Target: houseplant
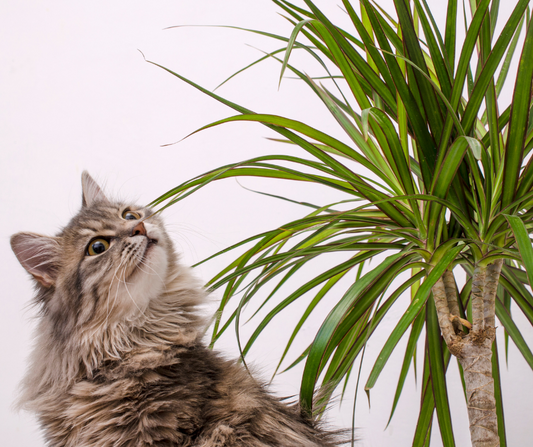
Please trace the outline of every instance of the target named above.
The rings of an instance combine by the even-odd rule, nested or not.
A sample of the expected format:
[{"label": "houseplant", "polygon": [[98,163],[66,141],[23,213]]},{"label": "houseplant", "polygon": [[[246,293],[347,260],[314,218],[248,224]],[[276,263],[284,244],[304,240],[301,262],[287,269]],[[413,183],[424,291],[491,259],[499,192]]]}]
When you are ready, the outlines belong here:
[{"label": "houseplant", "polygon": [[[529,155],[533,145],[531,86],[533,75],[533,29],[529,20],[528,1],[518,1],[499,34],[494,33],[499,15],[499,1],[470,2],[470,15],[454,0],[448,2],[444,29],[440,30],[426,1],[395,0],[396,17],[391,17],[376,3],[342,1],[353,27],[347,31],[333,24],[311,0],[305,0],[306,9],[284,0],[274,0],[294,27],[290,37],[269,34],[284,46],[264,57],[279,59],[281,73],[290,72],[308,85],[345,132],[347,143],[301,122],[283,116],[258,113],[224,99],[165,67],[168,72],[237,111],[237,115],[206,125],[203,129],[235,121],[259,122],[278,133],[280,142],[289,143],[307,155],[267,155],[226,165],[185,182],[154,201],[153,205],[166,208],[212,182],[229,177],[254,176],[317,184],[339,191],[337,203],[307,205],[313,209],[308,215],[246,240],[224,251],[246,246],[246,250],[209,282],[210,287],[224,291],[213,333],[213,342],[234,322],[239,328],[241,308],[256,299],[259,291],[275,284],[265,300],[307,263],[327,253],[349,253],[348,259],[304,282],[265,316],[241,349],[244,357],[265,327],[305,293],[313,290],[314,297],[296,325],[279,362],[281,366],[297,333],[315,307],[342,278],[351,276],[350,286],[337,300],[304,352],[294,362],[305,361],[300,390],[301,408],[309,413],[322,411],[335,389],[350,377],[355,362],[397,298],[410,289],[411,301],[385,343],[364,388],[371,390],[401,337],[409,333],[391,418],[417,347],[424,350],[421,405],[413,445],[428,445],[435,409],[443,445],[455,446],[445,376],[453,356],[458,360],[465,389],[472,443],[474,447],[506,445],[500,378],[495,338],[496,318],[505,334],[512,339],[529,365],[533,368],[533,354],[512,317],[512,308],[518,308],[533,324],[533,297],[526,285],[533,285],[533,251],[530,238],[533,197],[533,167]],[[323,65],[322,80],[312,77],[291,64],[292,51],[305,51]],[[501,111],[499,96],[505,83],[514,82],[511,105]],[[514,53],[519,57],[517,75],[508,75]],[[465,21],[465,40],[458,41],[458,28]],[[464,285],[454,279],[461,268],[466,274]],[[237,300],[236,309],[226,316],[227,303]],[[313,399],[320,384],[326,390],[318,401]],[[403,273],[402,281],[391,286],[395,278]],[[425,328],[425,345],[419,338]]]}]

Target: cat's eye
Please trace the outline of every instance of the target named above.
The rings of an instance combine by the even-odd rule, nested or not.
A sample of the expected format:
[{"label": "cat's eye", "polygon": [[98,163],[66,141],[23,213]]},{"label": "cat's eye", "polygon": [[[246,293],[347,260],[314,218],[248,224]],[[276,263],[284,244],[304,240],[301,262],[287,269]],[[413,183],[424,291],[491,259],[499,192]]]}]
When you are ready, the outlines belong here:
[{"label": "cat's eye", "polygon": [[136,220],[140,219],[140,215],[137,213],[129,210],[125,210],[122,215],[122,217],[126,220]]},{"label": "cat's eye", "polygon": [[103,238],[94,238],[89,244],[87,250],[87,255],[90,256],[95,256],[100,254],[104,252],[108,249],[110,245],[109,241]]}]

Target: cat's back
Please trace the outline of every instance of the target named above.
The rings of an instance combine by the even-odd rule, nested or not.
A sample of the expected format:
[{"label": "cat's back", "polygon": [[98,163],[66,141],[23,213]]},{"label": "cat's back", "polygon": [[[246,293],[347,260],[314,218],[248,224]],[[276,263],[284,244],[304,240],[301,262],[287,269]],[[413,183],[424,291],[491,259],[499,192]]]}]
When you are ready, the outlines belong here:
[{"label": "cat's back", "polygon": [[[315,428],[312,422],[301,416],[297,408],[285,405],[274,398],[237,363],[224,359],[201,344],[187,347],[175,347],[159,352],[150,351],[133,353],[123,360],[104,364],[92,378],[84,378],[75,383],[69,391],[65,404],[69,407],[69,416],[64,420],[63,427],[57,427],[57,436],[50,435],[63,445],[134,446],[259,447],[333,446],[327,436]],[[69,427],[85,426],[83,430],[66,435]],[[86,425],[88,416],[92,422]]]}]

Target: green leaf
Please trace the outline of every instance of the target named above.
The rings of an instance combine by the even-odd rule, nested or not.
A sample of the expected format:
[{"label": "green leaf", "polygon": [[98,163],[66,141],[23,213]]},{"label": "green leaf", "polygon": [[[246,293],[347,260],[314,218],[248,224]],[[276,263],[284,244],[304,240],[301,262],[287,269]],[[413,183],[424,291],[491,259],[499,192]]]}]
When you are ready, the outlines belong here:
[{"label": "green leaf", "polygon": [[274,375],[276,374],[285,358],[293,342],[303,325],[307,320],[309,316],[318,304],[331,288],[341,280],[349,270],[346,270],[341,272],[335,276],[331,278],[326,282],[315,296],[311,302],[307,307],[304,313],[298,322],[294,329],[292,333],[276,368]]},{"label": "green leaf", "polygon": [[511,227],[523,262],[528,276],[530,286],[533,285],[533,250],[530,237],[525,225],[520,217],[516,216],[506,215],[505,216]]},{"label": "green leaf", "polygon": [[[394,0],[395,5],[399,20],[400,26],[402,30],[403,40],[410,61],[421,70],[424,74],[429,75],[429,73],[422,50],[420,46],[420,42],[415,30],[412,16],[404,0]],[[440,140],[442,131],[444,110],[442,110],[434,91],[433,87],[424,76],[422,76],[417,70],[413,70],[415,81],[411,84],[413,89],[418,86],[420,96],[423,102],[423,106],[427,116],[431,132],[437,142]]]},{"label": "green leaf", "polygon": [[[395,98],[390,92],[387,86],[346,39],[343,35],[315,5],[310,0],[304,0],[308,6],[315,15],[317,19],[328,32],[335,41],[334,44],[332,40],[330,49],[340,50],[344,53],[349,61],[354,65],[364,78],[384,101],[392,107],[395,106]],[[323,37],[328,38],[327,34],[322,34]]]},{"label": "green leaf", "polygon": [[445,38],[446,53],[447,59],[447,63],[448,67],[455,67],[456,34],[457,14],[457,0],[448,0],[448,7],[446,15]]},{"label": "green leaf", "polygon": [[[425,317],[423,313],[420,313],[413,323],[412,326],[403,361],[391,411],[387,425],[389,425],[392,419],[404,385],[413,357],[415,353],[418,340],[425,323]],[[416,275],[420,277],[426,273],[424,272],[420,272]]]},{"label": "green leaf", "polygon": [[[301,122],[274,115],[250,114],[251,115],[244,114],[223,119],[202,127],[194,133],[222,124],[237,121],[250,121],[274,126],[277,128],[287,128],[303,134],[308,137],[314,139],[343,152],[353,154],[353,150],[336,139]],[[335,174],[343,176],[345,180],[349,179],[352,180],[356,177],[352,171],[330,156],[309,143],[305,146],[310,153],[328,166],[334,169]]]},{"label": "green leaf", "polygon": [[[507,48],[516,28],[517,28],[528,5],[529,0],[519,0],[509,19],[503,29],[497,41],[494,45],[491,53],[484,65],[481,73],[476,81],[474,89],[471,95],[464,113],[462,121],[465,132],[469,133],[474,123],[481,104],[485,96],[485,92],[495,73]],[[477,35],[471,37],[477,40]],[[466,62],[470,60],[469,56]],[[462,86],[459,93],[462,92]]]},{"label": "green leaf", "polygon": [[500,283],[510,295],[512,299],[520,308],[528,320],[533,326],[533,297],[531,294],[518,279],[511,270],[503,266],[502,269],[502,273],[500,277]]},{"label": "green leaf", "polygon": [[373,387],[396,345],[405,332],[424,306],[433,286],[452,262],[454,261],[464,247],[458,246],[449,250],[433,268],[423,283],[406,311],[402,316],[399,322],[396,326],[382,349],[366,383],[365,388],[368,391]]},{"label": "green leaf", "polygon": [[519,350],[525,360],[533,370],[533,354],[518,328],[514,322],[508,310],[504,306],[499,299],[496,299],[496,315]]},{"label": "green leaf", "polygon": [[428,48],[430,52],[431,60],[435,68],[435,72],[441,89],[444,95],[449,99],[451,92],[451,82],[452,74],[450,68],[453,66],[448,65],[444,55],[446,50],[438,27],[425,0],[422,0],[424,8],[418,0],[414,1],[415,7],[426,38]]},{"label": "green leaf", "polygon": [[[436,146],[432,137],[427,128],[426,122],[421,109],[418,105],[414,94],[405,80],[404,75],[393,52],[386,34],[387,25],[384,21],[380,21],[380,17],[367,0],[362,0],[376,34],[376,38],[382,50],[397,90],[397,93],[401,99],[404,106],[418,144],[417,148],[419,151],[418,158],[420,162],[422,176],[427,189],[432,181],[436,158]],[[403,47],[402,45],[396,44],[397,46]]]},{"label": "green leaf", "polygon": [[448,191],[451,186],[454,177],[463,159],[465,153],[470,144],[471,140],[466,137],[459,137],[449,148],[441,164],[437,168],[437,175],[435,176],[431,191],[433,195],[441,198],[445,198]]},{"label": "green leaf", "polygon": [[525,142],[528,126],[529,113],[531,104],[533,69],[533,25],[530,21],[528,27],[523,49],[520,59],[513,97],[509,128],[505,150],[505,163],[502,196],[502,201],[504,206],[513,201],[515,194],[519,197],[529,192],[533,182],[533,170],[529,167],[523,174],[517,191],[517,188]]},{"label": "green leaf", "polygon": [[[423,382],[422,397],[418,419],[412,445],[415,447],[424,447],[429,446],[434,410],[435,412],[435,400],[432,387],[428,376]],[[426,352],[425,365],[425,369],[429,369],[429,363]]]},{"label": "green leaf", "polygon": [[280,86],[283,78],[283,75],[287,66],[292,50],[295,45],[296,39],[301,29],[313,20],[307,18],[307,20],[303,20],[298,23],[293,30],[289,39],[286,50],[285,56],[281,70],[280,75],[279,82]]},{"label": "green leaf", "polygon": [[[336,350],[324,379],[324,386],[328,389],[340,382],[344,374],[348,372],[360,351],[366,344],[369,338],[385,316],[388,311],[402,293],[421,278],[425,276],[425,272],[422,271],[407,280],[400,286],[387,298],[383,304],[377,303],[375,306],[376,310],[369,320],[364,319],[368,317],[364,314],[356,319],[353,314],[358,315],[362,312],[351,312],[345,319],[332,339],[332,344],[336,344],[340,345]],[[351,343],[346,334],[349,334],[351,330],[347,331],[345,330],[351,326],[353,328],[359,327],[360,330],[357,337]],[[405,270],[405,266],[397,263],[396,268],[390,268],[392,276],[397,276],[397,269]],[[359,307],[359,302],[355,304]],[[338,344],[339,339],[342,341]],[[338,337],[342,334],[342,338]]]},{"label": "green leaf", "polygon": [[429,300],[426,309],[426,320],[428,353],[431,375],[431,380],[435,401],[440,432],[444,447],[454,447],[455,443],[453,434],[449,401],[446,388],[445,373],[445,367],[442,347],[443,341],[441,337],[440,330],[435,305],[433,300]]},{"label": "green leaf", "polygon": [[[375,255],[373,254],[364,252],[359,255],[333,268],[326,271],[310,281],[299,287],[296,291],[292,293],[273,309],[260,323],[250,338],[243,352],[245,356],[259,335],[275,316],[301,296],[315,287],[325,282],[337,277],[342,276],[349,270],[360,263]],[[324,295],[320,294],[321,298]]]},{"label": "green leaf", "polygon": [[325,319],[315,337],[305,365],[300,392],[300,400],[303,410],[311,414],[315,385],[318,379],[318,373],[320,369],[324,353],[330,343],[331,337],[334,333],[343,317],[352,306],[354,301],[378,278],[380,274],[396,261],[404,255],[400,253],[388,257],[378,266],[366,274],[350,287],[350,288]]}]

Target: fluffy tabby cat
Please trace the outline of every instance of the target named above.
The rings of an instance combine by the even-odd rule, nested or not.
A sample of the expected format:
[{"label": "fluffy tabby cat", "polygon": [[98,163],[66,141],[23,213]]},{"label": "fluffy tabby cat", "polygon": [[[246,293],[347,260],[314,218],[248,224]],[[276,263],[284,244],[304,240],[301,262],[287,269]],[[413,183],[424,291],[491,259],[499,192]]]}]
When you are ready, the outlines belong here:
[{"label": "fluffy tabby cat", "polygon": [[202,338],[206,323],[197,309],[205,300],[204,291],[188,270],[178,263],[177,256],[160,218],[148,208],[109,200],[91,177],[85,171],[82,176],[83,198],[81,210],[57,236],[49,237],[31,233],[18,233],[11,237],[11,245],[19,261],[36,281],[36,303],[41,311],[36,340],[28,373],[24,381],[20,405],[35,412],[43,429],[47,445],[55,447],[142,447],[146,446],[235,447],[327,447],[341,444],[336,434],[324,431],[302,415],[296,406],[288,406],[273,397],[236,362],[228,361],[205,347]]}]

